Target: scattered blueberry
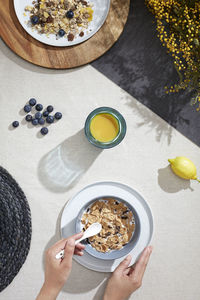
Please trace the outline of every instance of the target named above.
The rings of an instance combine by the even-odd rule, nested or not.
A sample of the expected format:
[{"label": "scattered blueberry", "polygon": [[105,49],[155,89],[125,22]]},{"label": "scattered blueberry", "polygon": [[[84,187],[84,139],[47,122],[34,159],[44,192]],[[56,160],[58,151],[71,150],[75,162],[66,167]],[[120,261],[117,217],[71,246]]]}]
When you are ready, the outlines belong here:
[{"label": "scattered blueberry", "polygon": [[36,99],[32,98],[29,100],[29,104],[32,106],[34,106],[36,103]]},{"label": "scattered blueberry", "polygon": [[32,124],[34,125],[38,125],[38,119],[32,119]]},{"label": "scattered blueberry", "polygon": [[47,123],[53,123],[54,121],[54,117],[50,115],[49,116],[48,115],[46,119]]},{"label": "scattered blueberry", "polygon": [[35,25],[39,22],[39,17],[37,16],[32,16],[31,18],[31,22],[34,26]]},{"label": "scattered blueberry", "polygon": [[42,127],[40,131],[42,135],[46,135],[48,132],[48,128],[44,127],[43,128]]},{"label": "scattered blueberry", "polygon": [[38,121],[40,125],[44,125],[45,121],[43,118],[39,118]]},{"label": "scattered blueberry", "polygon": [[18,121],[14,121],[12,124],[12,126],[16,128],[17,127],[19,126],[19,122]]},{"label": "scattered blueberry", "polygon": [[43,115],[39,112],[38,111],[35,115],[35,119],[40,119],[42,116]]},{"label": "scattered blueberry", "polygon": [[39,111],[41,111],[43,109],[43,105],[39,104],[36,105],[36,110]]},{"label": "scattered blueberry", "polygon": [[61,28],[58,32],[58,34],[61,38],[62,37],[64,36],[66,32],[62,29]]},{"label": "scattered blueberry", "polygon": [[74,14],[72,10],[69,10],[68,12],[67,10],[66,17],[70,19],[74,17]]},{"label": "scattered blueberry", "polygon": [[[53,112],[54,108],[52,105],[48,105],[46,109],[42,112],[41,112],[43,109],[43,105],[41,104],[36,104],[37,102],[35,98],[30,98],[28,104],[27,103],[24,107],[24,111],[27,113],[31,112],[33,106],[35,106],[35,108],[37,111],[33,117],[31,114],[27,114],[25,118],[26,121],[29,122],[33,122],[31,123],[35,126],[39,124],[42,125],[46,124],[44,123],[46,122],[50,124],[53,123],[55,119],[58,120],[62,118],[62,113],[60,112],[56,112],[53,117],[53,115],[49,115],[49,113]],[[42,135],[46,135],[48,132],[48,128],[46,127],[42,127],[40,131]],[[19,126],[19,122],[18,121],[14,121],[13,123],[12,121],[12,126],[16,128],[17,127]],[[59,31],[60,36],[64,36],[65,35],[65,31],[61,29]],[[33,16],[32,18],[34,21],[34,17],[35,17],[39,18],[37,16]],[[74,13],[71,10],[72,14]],[[46,117],[46,121],[45,119]]]},{"label": "scattered blueberry", "polygon": [[54,108],[52,107],[54,106],[51,105],[47,106],[47,110],[48,112],[52,112]]},{"label": "scattered blueberry", "polygon": [[31,106],[29,105],[25,105],[24,107],[24,111],[27,113],[31,111]]},{"label": "scattered blueberry", "polygon": [[56,120],[57,119],[58,120],[62,118],[62,113],[58,112],[56,112],[54,116]]},{"label": "scattered blueberry", "polygon": [[43,114],[44,117],[46,117],[50,114],[49,113],[48,111],[44,111]]},{"label": "scattered blueberry", "polygon": [[29,122],[32,121],[32,117],[29,113],[28,116],[27,114],[25,118],[26,120],[27,121]]}]

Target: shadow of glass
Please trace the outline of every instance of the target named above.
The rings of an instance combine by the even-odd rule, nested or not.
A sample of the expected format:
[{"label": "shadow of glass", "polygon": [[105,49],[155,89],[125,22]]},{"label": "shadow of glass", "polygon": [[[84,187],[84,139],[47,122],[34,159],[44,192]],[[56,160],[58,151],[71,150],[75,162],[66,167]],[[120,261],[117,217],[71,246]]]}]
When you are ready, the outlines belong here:
[{"label": "shadow of glass", "polygon": [[76,184],[81,177],[89,168],[98,156],[101,153],[102,149],[97,148],[90,144],[87,140],[84,134],[84,128],[77,133],[69,138],[45,155],[40,161],[38,167],[38,175],[39,179],[44,186],[48,189],[56,193],[60,193],[65,192],[69,189]]},{"label": "shadow of glass", "polygon": [[174,193],[178,192],[182,190],[189,189],[192,191],[194,191],[193,190],[190,185],[190,181],[189,180],[185,180],[180,178],[173,173],[170,166],[168,165],[167,167],[159,169],[158,172],[158,183],[162,190],[163,190],[168,193]]}]

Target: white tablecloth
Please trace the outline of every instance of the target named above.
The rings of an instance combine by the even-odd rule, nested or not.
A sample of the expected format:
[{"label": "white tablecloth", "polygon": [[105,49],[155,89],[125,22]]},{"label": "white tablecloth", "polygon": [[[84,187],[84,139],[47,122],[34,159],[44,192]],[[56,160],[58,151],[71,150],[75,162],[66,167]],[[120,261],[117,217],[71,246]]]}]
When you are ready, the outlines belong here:
[{"label": "white tablecloth", "polygon": [[[184,181],[175,176],[170,170],[167,159],[182,155],[187,156],[196,163],[200,177],[200,152],[199,148],[128,94],[90,66],[83,67],[72,70],[64,70],[60,71],[44,69],[30,64],[22,60],[14,54],[1,42],[0,112],[0,164],[9,171],[21,186],[27,197],[31,209],[33,230],[30,252],[24,265],[13,281],[0,295],[1,300],[30,300],[35,298],[42,284],[44,275],[43,256],[45,250],[59,238],[60,217],[64,206],[69,199],[82,188],[97,181],[117,181],[131,186],[144,196],[151,208],[154,216],[155,230],[152,243],[154,250],[143,281],[143,286],[129,299],[144,300],[199,300],[200,294],[200,261],[199,256],[200,234],[200,220],[199,216],[200,208],[200,185],[196,182]],[[127,125],[127,134],[123,142],[115,148],[107,150],[100,151],[85,142],[82,129],[87,115],[94,109],[101,106],[110,106],[120,111],[126,119]],[[91,271],[74,262],[71,275],[58,299],[83,300],[88,299],[101,299],[108,274]],[[64,114],[62,120],[50,126],[48,135],[41,138],[38,127],[31,128],[24,120],[23,107],[30,97],[34,97],[45,106],[51,104]],[[73,186],[67,188],[60,163],[57,156],[58,150],[61,145],[66,145],[66,153],[71,160],[76,162],[82,173]],[[61,170],[59,182],[64,185],[60,188],[50,182],[55,179],[54,172],[59,166]],[[13,131],[10,125],[13,120],[20,120],[20,126]],[[45,165],[46,157],[49,162]]]}]

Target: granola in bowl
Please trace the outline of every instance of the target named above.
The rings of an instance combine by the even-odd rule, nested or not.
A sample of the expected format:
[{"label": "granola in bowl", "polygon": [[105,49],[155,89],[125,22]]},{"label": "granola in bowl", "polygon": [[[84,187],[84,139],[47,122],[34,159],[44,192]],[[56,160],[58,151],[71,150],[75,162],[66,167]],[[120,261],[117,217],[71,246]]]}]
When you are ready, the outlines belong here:
[{"label": "granola in bowl", "polygon": [[46,36],[53,34],[60,38],[64,37],[69,41],[73,41],[77,36],[82,37],[84,36],[84,31],[88,28],[89,24],[92,20],[93,16],[93,4],[88,1],[84,0],[34,0],[31,5],[25,7],[24,17],[28,13],[30,17],[29,25],[40,34],[46,34]]},{"label": "granola in bowl", "polygon": [[98,222],[102,224],[102,229],[99,234],[89,238],[88,241],[89,244],[98,251],[104,253],[108,252],[112,250],[118,250],[122,248],[130,241],[134,233],[135,229],[135,220],[132,212],[124,203],[112,198],[103,198],[96,201],[89,207],[87,209],[82,216],[81,220],[82,226],[82,230],[84,231],[93,223]]}]

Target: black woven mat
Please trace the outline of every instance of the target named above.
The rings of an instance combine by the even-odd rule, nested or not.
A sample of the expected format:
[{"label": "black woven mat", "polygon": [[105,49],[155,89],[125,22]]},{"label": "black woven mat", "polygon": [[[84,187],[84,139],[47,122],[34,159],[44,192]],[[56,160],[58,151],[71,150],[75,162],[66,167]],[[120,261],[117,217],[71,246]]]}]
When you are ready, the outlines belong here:
[{"label": "black woven mat", "polygon": [[31,214],[29,206],[25,195],[17,183],[6,170],[0,167],[0,292],[8,286],[12,281],[19,271],[25,261],[28,254],[30,248],[31,236]]}]

